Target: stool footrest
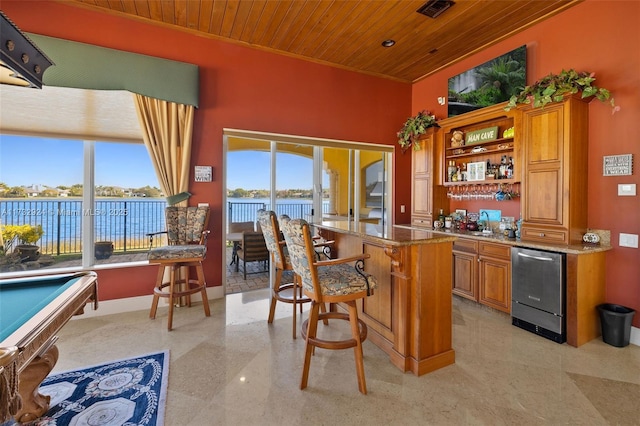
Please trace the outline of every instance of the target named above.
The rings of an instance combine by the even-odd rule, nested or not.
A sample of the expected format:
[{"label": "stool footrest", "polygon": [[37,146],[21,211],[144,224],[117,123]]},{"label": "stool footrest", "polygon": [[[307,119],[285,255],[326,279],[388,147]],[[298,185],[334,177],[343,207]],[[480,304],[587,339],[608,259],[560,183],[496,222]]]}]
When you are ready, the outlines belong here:
[{"label": "stool footrest", "polygon": [[[357,346],[357,342],[354,338],[342,340],[329,340],[321,339],[316,337],[307,339],[308,319],[303,322],[302,327],[301,334],[303,338],[308,341],[308,344],[325,349],[335,350],[342,349],[346,349]],[[324,313],[320,313],[318,317],[318,321],[329,319],[337,319],[349,321],[349,315],[344,313],[336,312],[328,312]],[[362,343],[366,340],[368,330],[366,325],[362,320],[358,318],[358,322],[360,331],[360,339]]]},{"label": "stool footrest", "polygon": [[[202,289],[207,285],[201,284],[196,280],[189,280],[188,288],[184,289],[180,291],[174,291],[172,295],[167,291],[163,291],[162,289],[171,286],[170,282],[166,282],[162,283],[160,287],[154,287],[154,293],[160,297],[173,297],[175,298],[195,294],[202,291]],[[176,281],[174,285],[177,286],[185,284],[185,280]]]},{"label": "stool footrest", "polygon": [[279,301],[287,303],[294,303],[298,304],[311,302],[310,298],[304,295],[297,295],[295,303],[293,297],[293,291],[298,292],[300,287],[293,284],[284,284],[286,285],[281,285],[278,291],[272,289],[272,296]]}]

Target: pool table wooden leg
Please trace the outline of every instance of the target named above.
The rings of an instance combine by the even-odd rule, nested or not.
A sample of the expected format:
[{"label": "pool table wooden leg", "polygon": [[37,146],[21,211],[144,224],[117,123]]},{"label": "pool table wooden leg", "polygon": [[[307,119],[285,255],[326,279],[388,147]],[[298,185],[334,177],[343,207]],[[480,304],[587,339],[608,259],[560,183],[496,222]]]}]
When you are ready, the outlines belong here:
[{"label": "pool table wooden leg", "polygon": [[37,357],[20,373],[19,384],[19,392],[22,399],[22,408],[18,411],[14,417],[17,422],[23,423],[35,420],[45,414],[49,409],[50,397],[39,393],[38,389],[42,382],[52,370],[58,359],[59,353],[56,346],[52,345],[45,353]]}]

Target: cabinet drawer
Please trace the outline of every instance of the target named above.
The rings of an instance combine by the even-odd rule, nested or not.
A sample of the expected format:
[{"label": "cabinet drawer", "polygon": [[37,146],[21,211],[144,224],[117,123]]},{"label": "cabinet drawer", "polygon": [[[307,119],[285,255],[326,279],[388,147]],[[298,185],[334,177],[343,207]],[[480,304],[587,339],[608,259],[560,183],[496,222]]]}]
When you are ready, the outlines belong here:
[{"label": "cabinet drawer", "polygon": [[483,242],[479,242],[479,254],[482,255],[508,260],[510,259],[511,247],[510,245],[491,243]]},{"label": "cabinet drawer", "polygon": [[476,240],[459,238],[454,241],[453,246],[453,251],[465,252],[470,253],[477,253],[478,243]]},{"label": "cabinet drawer", "polygon": [[418,217],[414,216],[413,218],[412,216],[412,224],[413,226],[424,227],[432,228],[433,224],[432,223],[432,219],[429,217]]},{"label": "cabinet drawer", "polygon": [[526,241],[532,241],[556,243],[564,244],[568,244],[568,231],[563,229],[556,229],[529,227],[522,226],[521,233],[521,240]]}]

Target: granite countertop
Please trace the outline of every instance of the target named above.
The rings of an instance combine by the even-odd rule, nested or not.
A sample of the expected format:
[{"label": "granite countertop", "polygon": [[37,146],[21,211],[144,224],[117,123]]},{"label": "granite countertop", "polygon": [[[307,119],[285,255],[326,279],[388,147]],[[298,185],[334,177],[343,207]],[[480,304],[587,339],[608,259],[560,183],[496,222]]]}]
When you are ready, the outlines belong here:
[{"label": "granite countertop", "polygon": [[464,238],[528,248],[574,254],[582,254],[607,251],[612,249],[611,244],[588,244],[566,245],[525,241],[513,238],[508,238],[501,233],[485,234],[473,231],[441,230],[435,230],[407,225],[389,225],[385,226],[369,223],[349,221],[323,221],[313,226],[336,232],[358,236],[371,241],[376,241],[383,244],[394,245],[398,246],[453,241],[458,238]]},{"label": "granite countertop", "polygon": [[515,246],[556,252],[576,254],[580,254],[607,251],[613,248],[607,244],[588,244],[566,245],[546,243],[526,241],[514,238],[508,238],[501,233],[486,234],[482,235],[481,233],[472,231],[431,230],[435,234],[461,237],[483,241],[493,242]]},{"label": "granite countertop", "polygon": [[431,230],[422,228],[413,228],[406,226],[402,226],[390,225],[384,226],[376,224],[350,221],[322,221],[321,223],[313,224],[313,226],[335,232],[357,236],[367,239],[369,241],[376,241],[383,244],[399,246],[407,245],[431,243],[438,243],[456,240],[456,235],[449,235],[445,233],[437,233]]}]

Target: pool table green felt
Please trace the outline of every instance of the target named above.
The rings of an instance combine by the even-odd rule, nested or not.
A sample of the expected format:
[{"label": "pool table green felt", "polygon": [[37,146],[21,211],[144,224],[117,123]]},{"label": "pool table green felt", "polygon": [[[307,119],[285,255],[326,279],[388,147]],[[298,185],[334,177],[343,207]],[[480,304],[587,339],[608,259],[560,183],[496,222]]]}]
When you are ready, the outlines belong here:
[{"label": "pool table green felt", "polygon": [[47,276],[36,279],[14,280],[9,280],[5,282],[0,282],[0,342],[7,338],[28,320],[41,310],[73,284],[79,280],[79,277],[67,276],[45,277]]}]

